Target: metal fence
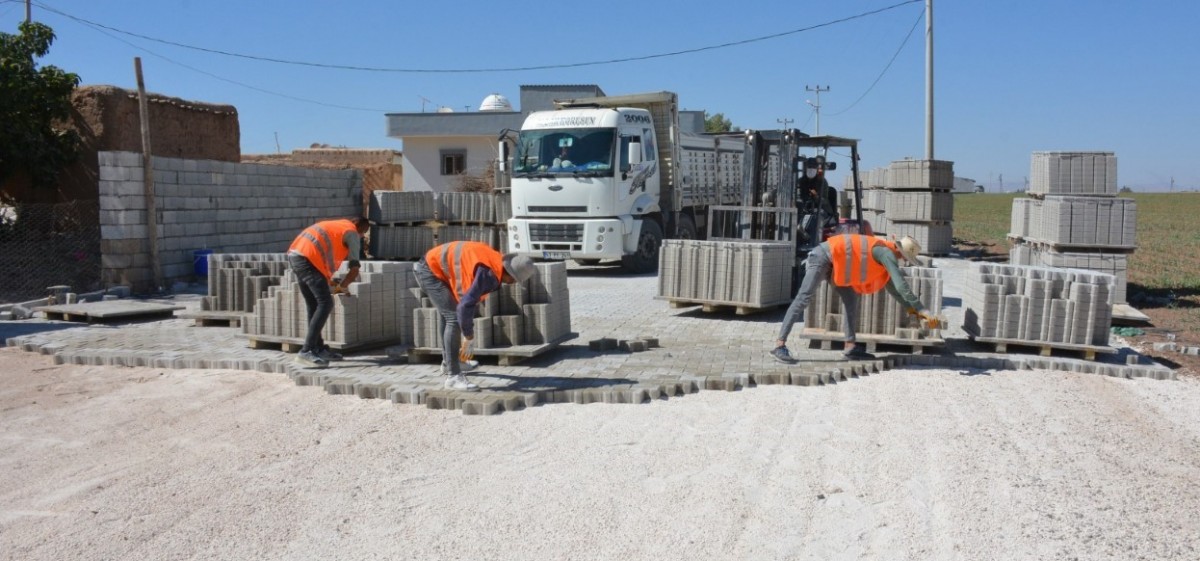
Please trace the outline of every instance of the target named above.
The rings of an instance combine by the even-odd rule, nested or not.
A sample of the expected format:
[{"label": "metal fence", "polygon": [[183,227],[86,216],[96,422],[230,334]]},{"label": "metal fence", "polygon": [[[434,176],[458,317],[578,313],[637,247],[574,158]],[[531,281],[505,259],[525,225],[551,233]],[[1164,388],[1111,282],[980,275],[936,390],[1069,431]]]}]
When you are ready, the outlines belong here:
[{"label": "metal fence", "polygon": [[48,287],[56,285],[69,285],[73,292],[81,293],[100,289],[101,254],[100,245],[99,207],[97,201],[74,201],[60,204],[18,204],[14,206],[0,206],[0,303],[20,302],[48,296]]}]

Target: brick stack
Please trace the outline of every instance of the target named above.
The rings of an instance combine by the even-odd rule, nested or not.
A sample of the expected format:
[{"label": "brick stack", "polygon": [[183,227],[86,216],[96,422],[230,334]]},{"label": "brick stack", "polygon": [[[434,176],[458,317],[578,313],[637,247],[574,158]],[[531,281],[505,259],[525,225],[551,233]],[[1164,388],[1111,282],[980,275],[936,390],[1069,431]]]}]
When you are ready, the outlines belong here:
[{"label": "brick stack", "polygon": [[1110,152],[1033,152],[1029,198],[1014,199],[1009,237],[1014,242],[1009,257],[1012,264],[1083,268],[1111,274],[1116,277],[1114,303],[1126,302],[1127,256],[1136,249],[1136,204],[1132,199],[1116,198],[1116,156]]},{"label": "brick stack", "polygon": [[[347,294],[334,295],[334,309],[322,333],[326,343],[335,348],[350,348],[371,344],[410,343],[413,312],[420,304],[419,290],[413,290],[416,286],[411,263],[363,261],[358,282],[349,285]],[[267,297],[258,299],[254,312],[242,325],[243,334],[252,339],[260,338],[270,341],[281,339],[301,343],[307,332],[307,315],[305,303],[293,275],[289,273],[283,279],[280,285],[269,288]]]},{"label": "brick stack", "polygon": [[910,235],[920,244],[924,255],[946,255],[952,250],[953,196],[950,192],[954,186],[953,162],[937,160],[898,160],[891,163],[887,176],[887,202],[885,210],[885,225],[882,230],[876,225],[877,233],[881,231],[896,239]]},{"label": "brick stack", "polygon": [[790,301],[790,294],[793,260],[793,250],[791,244],[778,242],[665,240],[660,251],[659,297],[666,299],[752,307],[769,307]]},{"label": "brick stack", "polygon": [[265,296],[271,286],[278,286],[289,267],[284,253],[262,253],[258,254],[208,254],[208,295],[201,299],[201,311],[216,311],[253,312],[257,300]]},{"label": "brick stack", "polygon": [[507,251],[506,221],[511,217],[511,196],[507,194],[468,192],[452,192],[436,195],[430,192],[375,191],[369,209],[369,215],[372,222],[371,253],[376,258],[414,260],[420,258],[430,247],[452,241],[480,241],[503,252]]},{"label": "brick stack", "polygon": [[[882,231],[886,227],[887,187],[888,168],[876,168],[861,174],[863,185],[862,198],[863,218],[870,223],[874,231]],[[839,206],[852,213],[846,217],[854,217],[854,201],[852,176],[848,175],[845,179],[842,191],[838,196],[846,201]]]},{"label": "brick stack", "polygon": [[[566,266],[563,262],[536,264],[537,273],[524,283],[504,284],[501,289],[487,297],[479,308],[479,316],[474,319],[477,349],[498,349],[515,346],[539,345],[555,342],[570,332],[570,308]],[[444,323],[439,312],[427,299],[423,299],[424,307],[413,310],[412,319],[415,348],[441,349]]]},{"label": "brick stack", "polygon": [[1032,344],[1059,343],[1096,346],[1107,346],[1112,312],[1112,296],[1116,279],[1110,274],[1074,269],[1068,270],[1045,267],[991,264],[973,264],[968,278],[964,302],[965,315],[964,328],[973,336],[1016,342],[1028,341]]},{"label": "brick stack", "polygon": [[[915,339],[920,337],[919,320],[907,314],[906,306],[894,298],[885,289],[873,294],[860,296],[856,333],[878,335],[903,339]],[[841,333],[844,319],[841,300],[831,284],[822,280],[815,296],[810,302],[805,314],[805,327]],[[921,267],[902,267],[905,278],[913,292],[920,300],[932,316],[942,314],[943,290],[943,281],[940,269]],[[934,331],[929,336],[940,337],[940,332]]]}]

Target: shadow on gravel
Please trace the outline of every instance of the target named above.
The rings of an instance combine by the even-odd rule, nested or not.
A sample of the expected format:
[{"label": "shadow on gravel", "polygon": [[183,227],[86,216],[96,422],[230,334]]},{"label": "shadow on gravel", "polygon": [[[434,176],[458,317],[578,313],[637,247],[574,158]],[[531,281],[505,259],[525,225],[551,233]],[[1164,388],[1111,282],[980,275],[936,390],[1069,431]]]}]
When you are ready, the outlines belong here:
[{"label": "shadow on gravel", "polygon": [[488,387],[482,388],[482,392],[495,391],[538,391],[553,390],[557,391],[601,388],[611,386],[637,384],[638,380],[623,378],[575,378],[548,376],[519,376],[503,374],[489,373],[485,371],[468,373],[473,378],[486,378],[498,380],[508,380],[509,384],[498,387]]},{"label": "shadow on gravel", "polygon": [[4,346],[6,340],[10,338],[23,336],[46,332],[58,331],[80,327],[85,327],[89,324],[77,323],[58,323],[42,322],[4,321],[0,323],[0,346]]}]

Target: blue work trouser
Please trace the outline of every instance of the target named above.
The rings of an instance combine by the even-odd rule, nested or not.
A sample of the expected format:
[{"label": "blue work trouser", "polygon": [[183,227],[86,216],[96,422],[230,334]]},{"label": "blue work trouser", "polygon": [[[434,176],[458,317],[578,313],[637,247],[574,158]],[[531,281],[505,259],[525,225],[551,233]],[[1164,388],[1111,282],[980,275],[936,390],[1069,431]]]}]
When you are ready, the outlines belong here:
[{"label": "blue work trouser", "polygon": [[422,258],[414,266],[414,275],[418,284],[438,310],[444,321],[443,339],[442,344],[443,362],[450,376],[461,374],[461,366],[458,358],[461,346],[461,329],[457,315],[457,302],[448,285],[436,277]]},{"label": "blue work trouser", "polygon": [[300,291],[305,301],[308,321],[307,333],[301,351],[320,352],[325,346],[321,333],[333,309],[333,300],[329,282],[319,270],[303,255],[288,252],[287,257],[291,269],[297,278]]}]

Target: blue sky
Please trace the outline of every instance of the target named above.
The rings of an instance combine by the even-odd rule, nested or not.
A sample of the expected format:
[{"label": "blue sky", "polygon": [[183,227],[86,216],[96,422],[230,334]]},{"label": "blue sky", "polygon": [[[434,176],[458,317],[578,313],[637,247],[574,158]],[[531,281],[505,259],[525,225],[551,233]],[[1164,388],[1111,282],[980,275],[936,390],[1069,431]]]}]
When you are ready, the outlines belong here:
[{"label": "blue sky", "polygon": [[[440,106],[473,111],[488,93],[501,93],[517,103],[521,84],[597,84],[611,95],[662,90],[678,91],[683,108],[722,112],[741,128],[780,128],[779,118],[811,134],[816,127],[807,86],[830,87],[821,94],[821,133],[859,138],[864,168],[883,166],[895,159],[925,156],[925,80],[924,3],[899,0],[812,1],[804,0],[709,4],[677,1],[537,2],[442,2],[263,0],[34,0],[33,18],[53,27],[58,38],[43,62],[80,74],[83,83],[136,88],[132,58],[141,56],[147,89],[166,95],[238,107],[244,153],[276,152],[276,133],[283,152],[317,143],[351,147],[403,149],[398,140],[387,138],[385,113],[431,111]],[[1119,184],[1143,191],[1200,188],[1200,42],[1194,35],[1200,22],[1200,1],[934,0],[935,158],[954,161],[956,175],[975,179],[992,191],[1022,186],[1029,174],[1031,153],[1038,150],[1113,151],[1119,159]],[[129,34],[233,53],[305,63],[399,69],[491,69],[572,64],[656,55],[782,35],[727,47],[637,61],[540,70],[457,73],[356,71],[250,60],[179,47]],[[0,31],[13,33],[25,14],[24,1],[0,0]],[[819,26],[879,9],[877,14]]]}]

